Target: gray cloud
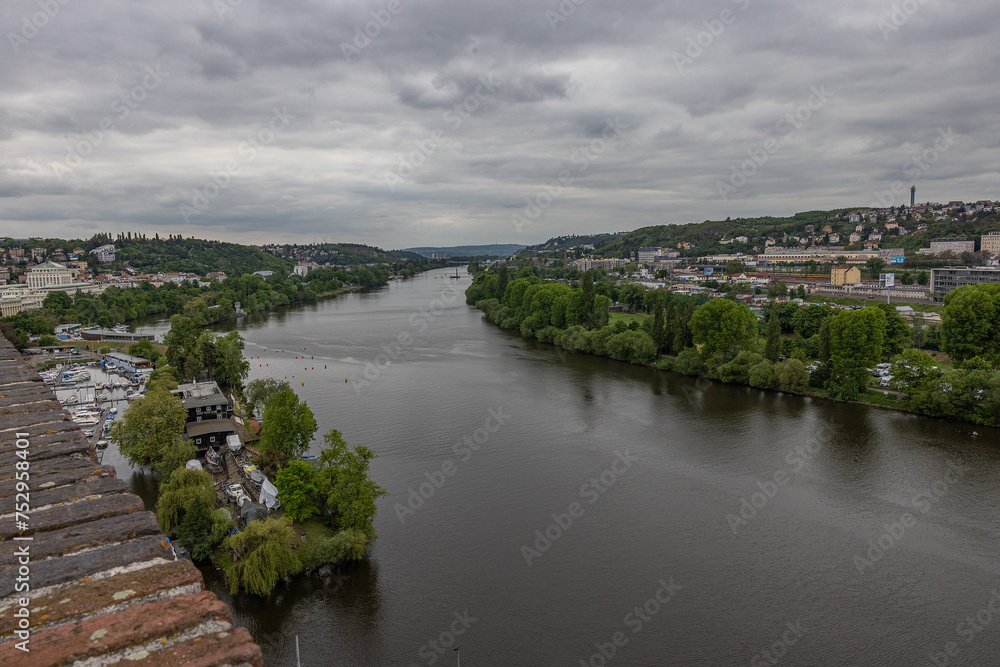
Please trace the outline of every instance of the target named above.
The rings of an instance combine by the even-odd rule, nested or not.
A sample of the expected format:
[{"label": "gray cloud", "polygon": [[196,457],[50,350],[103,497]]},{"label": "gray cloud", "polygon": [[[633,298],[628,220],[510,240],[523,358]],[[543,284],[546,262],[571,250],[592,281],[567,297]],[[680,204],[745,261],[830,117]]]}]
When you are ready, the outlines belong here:
[{"label": "gray cloud", "polygon": [[[338,239],[395,246],[504,241],[536,242],[551,235],[865,204],[894,180],[906,180],[903,164],[949,126],[957,137],[954,145],[917,181],[918,199],[997,199],[995,166],[1000,156],[1000,121],[994,72],[1000,63],[1000,9],[989,0],[928,0],[908,15],[889,0],[796,3],[789,0],[719,0],[713,3],[520,0],[474,3],[445,0],[353,1],[183,0],[161,3],[114,0],[68,0],[42,22],[35,0],[10,0],[0,11],[0,234],[65,235],[136,229],[253,241]],[[745,185],[723,201],[717,187],[769,138],[781,143]],[[510,218],[565,171],[574,177],[537,219],[517,234]],[[796,125],[785,124],[821,87],[830,97]],[[294,117],[270,136],[269,123],[276,109]],[[616,120],[625,129],[602,145],[606,125]],[[167,73],[152,81],[149,70]]]}]

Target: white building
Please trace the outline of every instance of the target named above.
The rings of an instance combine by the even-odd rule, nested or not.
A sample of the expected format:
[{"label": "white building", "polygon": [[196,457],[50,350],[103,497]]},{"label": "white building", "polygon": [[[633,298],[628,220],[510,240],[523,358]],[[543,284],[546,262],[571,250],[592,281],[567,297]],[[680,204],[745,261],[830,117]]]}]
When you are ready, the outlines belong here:
[{"label": "white building", "polygon": [[99,263],[113,263],[115,260],[115,245],[105,245],[94,249],[89,253],[94,255]]},{"label": "white building", "polygon": [[29,269],[27,276],[27,287],[30,289],[39,289],[51,286],[66,285],[72,284],[73,280],[73,272],[64,266],[53,262],[45,262]]}]

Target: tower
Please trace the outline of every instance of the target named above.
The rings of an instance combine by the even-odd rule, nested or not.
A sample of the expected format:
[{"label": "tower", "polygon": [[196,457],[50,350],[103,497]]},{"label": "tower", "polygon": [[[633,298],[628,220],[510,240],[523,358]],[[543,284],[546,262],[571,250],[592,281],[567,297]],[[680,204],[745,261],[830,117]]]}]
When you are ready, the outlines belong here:
[{"label": "tower", "polygon": [[910,192],[911,196],[910,203],[911,208],[914,206],[915,202],[915,186],[914,184],[911,188]]}]

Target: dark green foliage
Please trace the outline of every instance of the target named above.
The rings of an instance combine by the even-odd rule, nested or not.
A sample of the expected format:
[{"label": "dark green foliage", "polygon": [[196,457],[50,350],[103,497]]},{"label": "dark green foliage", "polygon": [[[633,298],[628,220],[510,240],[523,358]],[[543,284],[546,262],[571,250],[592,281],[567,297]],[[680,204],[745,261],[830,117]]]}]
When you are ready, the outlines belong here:
[{"label": "dark green foliage", "polygon": [[263,415],[263,423],[260,434],[261,451],[274,463],[274,468],[282,468],[286,462],[300,457],[306,452],[318,426],[313,413],[306,403],[300,402],[298,396],[289,388],[276,394],[268,403]]},{"label": "dark green foliage", "polygon": [[296,522],[300,522],[319,512],[317,501],[317,495],[318,489],[316,475],[316,469],[310,463],[300,460],[294,460],[279,471],[274,483],[278,490],[281,503],[286,515]]},{"label": "dark green foliage", "polygon": [[330,515],[332,525],[339,530],[356,530],[373,540],[376,536],[373,525],[377,510],[376,500],[388,494],[386,490],[370,479],[369,472],[370,461],[377,457],[371,449],[360,445],[351,450],[339,431],[333,429],[324,435],[325,447],[319,456],[320,466],[317,478],[321,496],[324,502],[324,510]]},{"label": "dark green foliage", "polygon": [[196,496],[187,507],[183,517],[177,529],[177,539],[189,552],[193,560],[198,561],[206,559],[215,545],[213,541],[213,530],[214,521],[211,507],[202,496]]},{"label": "dark green foliage", "polygon": [[289,546],[297,537],[286,519],[270,518],[249,523],[243,531],[224,540],[223,545],[230,553],[233,561],[226,572],[230,593],[234,594],[241,590],[245,592],[261,596],[267,596],[280,580],[301,568],[301,562]]},{"label": "dark green foliage", "polygon": [[176,468],[161,484],[159,497],[157,503],[157,518],[161,528],[166,534],[171,534],[175,528],[181,525],[187,512],[199,500],[207,507],[214,507],[215,497],[214,485],[211,475],[203,470],[192,470],[185,468]]},{"label": "dark green foliage", "polygon": [[767,336],[764,354],[765,358],[773,363],[777,361],[780,353],[781,337],[781,327],[778,313],[776,309],[772,309],[767,326]]}]

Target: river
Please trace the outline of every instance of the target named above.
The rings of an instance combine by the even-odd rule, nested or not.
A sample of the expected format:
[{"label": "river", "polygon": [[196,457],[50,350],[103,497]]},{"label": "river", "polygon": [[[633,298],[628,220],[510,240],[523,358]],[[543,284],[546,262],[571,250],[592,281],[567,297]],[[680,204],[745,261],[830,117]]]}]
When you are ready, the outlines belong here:
[{"label": "river", "polygon": [[[967,424],[725,385],[564,351],[494,328],[463,301],[469,276],[454,281],[441,269],[381,288],[238,323],[255,376],[286,378],[316,414],[321,433],[337,427],[349,443],[373,448],[372,477],[390,492],[379,504],[378,538],[367,562],[280,585],[269,600],[229,595],[218,572],[204,567],[208,586],[224,599],[262,647],[268,665],[294,665],[298,635],[303,665],[453,665],[458,655],[466,666],[550,665],[1000,665],[1000,450],[997,431],[979,428],[984,437],[972,438]],[[136,474],[132,486],[148,498],[154,490],[147,476]]]}]

